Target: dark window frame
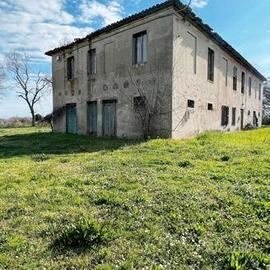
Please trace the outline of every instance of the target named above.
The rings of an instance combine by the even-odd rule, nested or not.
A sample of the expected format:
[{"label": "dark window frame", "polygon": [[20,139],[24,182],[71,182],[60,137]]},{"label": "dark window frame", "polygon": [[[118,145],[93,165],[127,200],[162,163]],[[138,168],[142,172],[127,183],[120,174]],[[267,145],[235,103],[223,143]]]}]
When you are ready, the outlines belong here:
[{"label": "dark window frame", "polygon": [[261,100],[262,94],[262,85],[263,84],[259,83],[259,100]]},{"label": "dark window frame", "polygon": [[246,74],[247,73],[243,72],[241,74],[241,93],[244,94],[245,92],[245,88],[246,78]]},{"label": "dark window frame", "polygon": [[229,123],[229,107],[224,105],[221,108],[221,125],[223,126],[227,126]]},{"label": "dark window frame", "polygon": [[72,80],[74,77],[74,56],[71,56],[67,58],[67,78],[68,80]]},{"label": "dark window frame", "polygon": [[228,58],[227,60],[224,56],[223,59],[223,60],[225,64],[225,75],[224,73],[225,77],[225,85],[227,88],[228,84],[228,69],[229,65]]},{"label": "dark window frame", "polygon": [[133,103],[134,109],[145,108],[146,104],[146,97],[144,96],[134,96],[133,99]]},{"label": "dark window frame", "polygon": [[232,107],[232,126],[235,126],[236,124],[236,111],[237,113],[236,107]]},{"label": "dark window frame", "polygon": [[208,106],[207,107],[209,111],[213,111],[213,104],[212,103],[208,103]]},{"label": "dark window frame", "polygon": [[188,99],[187,102],[187,107],[190,108],[195,108],[195,101],[194,100]]},{"label": "dark window frame", "polygon": [[88,51],[88,74],[93,75],[97,73],[97,64],[96,49],[94,48],[89,50]]},{"label": "dark window frame", "polygon": [[252,92],[252,79],[253,78],[249,77],[249,82],[248,80],[249,88],[249,96],[251,96]]},{"label": "dark window frame", "polygon": [[237,91],[237,84],[238,74],[238,70],[236,66],[234,66],[233,69],[233,90]]},{"label": "dark window frame", "polygon": [[215,54],[214,50],[213,50],[210,48],[208,48],[208,62],[207,77],[208,81],[213,82],[214,82],[214,76],[215,60]]},{"label": "dark window frame", "polygon": [[148,34],[146,30],[140,32],[139,33],[133,34],[133,65],[142,65],[147,63],[148,55]]}]

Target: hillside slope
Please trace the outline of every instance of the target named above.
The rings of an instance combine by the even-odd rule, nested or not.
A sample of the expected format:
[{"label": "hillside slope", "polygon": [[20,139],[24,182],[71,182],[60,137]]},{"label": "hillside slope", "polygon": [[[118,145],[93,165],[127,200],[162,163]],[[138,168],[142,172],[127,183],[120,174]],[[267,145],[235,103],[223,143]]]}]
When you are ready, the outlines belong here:
[{"label": "hillside slope", "polygon": [[214,133],[205,134],[189,140],[152,140],[147,142],[135,141],[92,139],[83,136],[52,134],[45,129],[0,129],[0,269],[175,269],[265,269],[269,266],[270,242],[270,229],[269,225],[270,209],[270,129],[266,129],[228,134]]}]

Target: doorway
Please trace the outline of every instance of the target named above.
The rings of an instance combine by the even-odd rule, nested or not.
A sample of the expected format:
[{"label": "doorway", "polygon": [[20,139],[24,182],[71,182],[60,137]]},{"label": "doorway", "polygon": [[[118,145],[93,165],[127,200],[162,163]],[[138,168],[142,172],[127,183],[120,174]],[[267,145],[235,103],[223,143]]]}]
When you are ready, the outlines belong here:
[{"label": "doorway", "polygon": [[114,137],[116,134],[116,100],[106,100],[108,101],[103,101],[103,120],[102,122],[103,136]]},{"label": "doorway", "polygon": [[87,125],[88,133],[91,135],[96,136],[97,134],[97,102],[95,101],[91,102],[88,102],[87,107]]},{"label": "doorway", "polygon": [[240,129],[243,130],[244,128],[244,111],[242,108],[240,111]]},{"label": "doorway", "polygon": [[67,104],[66,107],[66,131],[67,133],[76,134],[77,132],[77,117],[76,104]]}]

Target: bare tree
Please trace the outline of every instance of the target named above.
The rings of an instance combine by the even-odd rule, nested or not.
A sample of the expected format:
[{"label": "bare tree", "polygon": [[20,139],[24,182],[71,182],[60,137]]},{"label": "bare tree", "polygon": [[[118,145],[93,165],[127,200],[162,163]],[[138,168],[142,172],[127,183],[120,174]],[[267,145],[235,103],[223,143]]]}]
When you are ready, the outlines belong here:
[{"label": "bare tree", "polygon": [[[128,75],[128,80],[124,83],[130,83],[132,91],[127,91],[124,86],[118,84],[119,79],[116,75],[112,80],[113,89],[120,94],[122,98],[124,98],[133,109],[141,127],[144,138],[150,138],[148,137],[164,134],[164,135],[176,130],[188,120],[190,116],[190,112],[186,106],[177,106],[173,110],[171,106],[172,94],[172,74],[175,69],[176,62],[174,65],[173,63],[172,71],[165,71],[164,68],[168,64],[165,55],[162,55],[153,57],[152,61],[148,61],[149,69],[149,73],[143,75],[139,72],[138,74],[135,68],[126,68]],[[172,112],[177,119],[174,127],[164,125],[164,123],[169,122]],[[185,101],[186,99],[185,94],[178,93]],[[182,69],[178,72],[185,73]],[[163,122],[163,126],[159,124]]]},{"label": "bare tree", "polygon": [[263,124],[270,124],[270,81],[269,79],[265,85],[264,84],[263,91]]},{"label": "bare tree", "polygon": [[33,73],[30,68],[30,58],[25,54],[21,54],[14,52],[7,55],[6,59],[7,71],[10,77],[15,84],[16,93],[18,94],[18,97],[25,101],[30,111],[32,119],[32,126],[35,126],[35,106],[41,99],[46,92],[49,91],[51,86],[50,81],[51,80],[48,76],[43,74],[39,70],[37,73]]}]

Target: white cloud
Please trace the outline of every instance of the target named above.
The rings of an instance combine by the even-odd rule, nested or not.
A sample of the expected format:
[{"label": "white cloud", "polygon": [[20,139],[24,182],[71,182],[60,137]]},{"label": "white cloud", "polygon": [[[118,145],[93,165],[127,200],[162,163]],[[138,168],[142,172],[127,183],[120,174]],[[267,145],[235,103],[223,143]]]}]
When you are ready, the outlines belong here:
[{"label": "white cloud", "polygon": [[80,6],[81,13],[80,20],[83,22],[91,22],[95,19],[97,18],[101,18],[103,27],[104,26],[110,24],[117,21],[121,19],[122,10],[122,6],[120,5],[119,1],[115,0],[109,1],[105,4],[101,3],[96,0],[82,0],[82,2]]},{"label": "white cloud", "polygon": [[207,6],[208,2],[208,0],[192,0],[191,2],[191,6],[194,7],[198,8],[202,8],[206,6]]},{"label": "white cloud", "polygon": [[90,27],[81,27],[74,25],[75,17],[64,9],[65,0],[44,0],[40,1],[32,0],[2,0],[0,4],[0,36],[1,40],[0,47],[0,52],[5,53],[14,50],[24,50],[38,61],[41,61],[45,59],[49,60],[49,57],[44,56],[44,52],[58,46],[60,41],[65,39],[66,40],[71,41],[76,37],[83,37],[94,29]]}]

